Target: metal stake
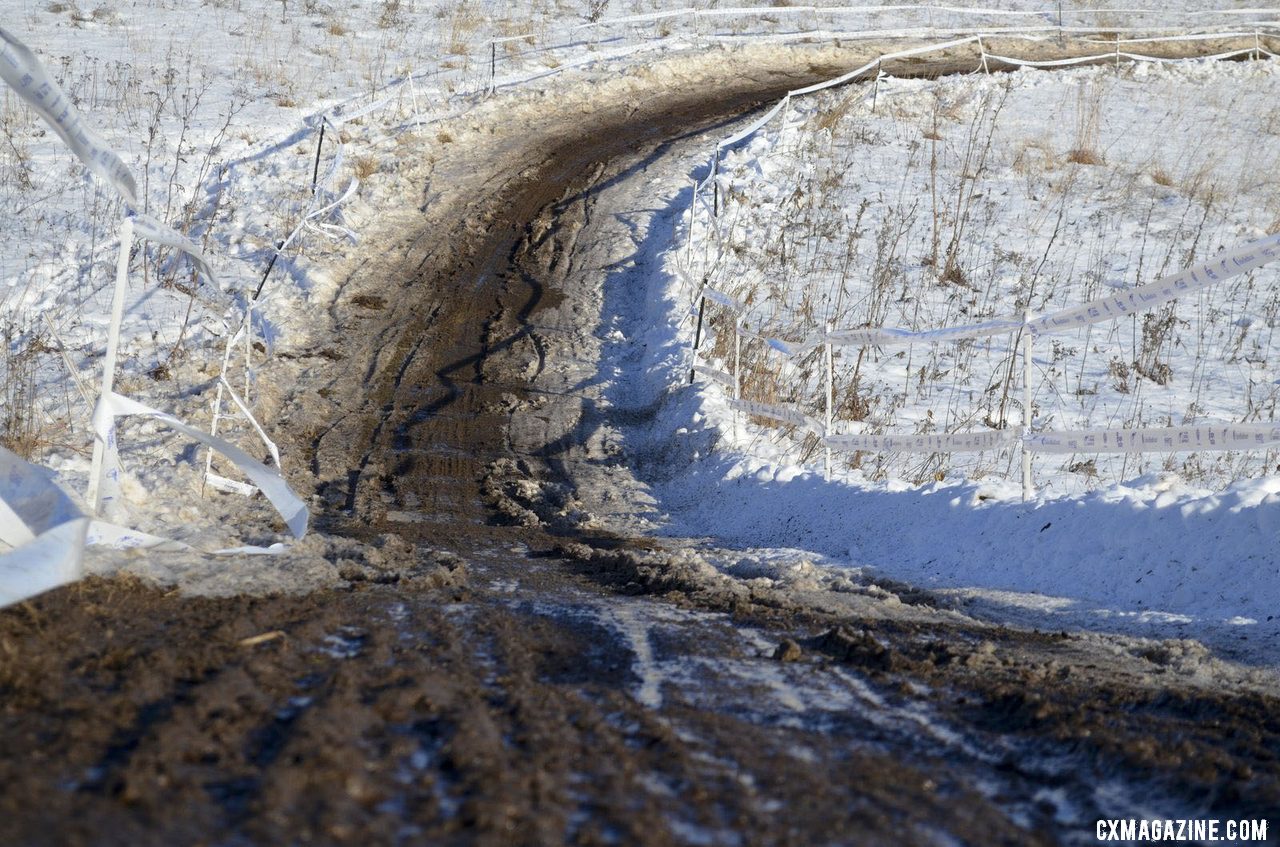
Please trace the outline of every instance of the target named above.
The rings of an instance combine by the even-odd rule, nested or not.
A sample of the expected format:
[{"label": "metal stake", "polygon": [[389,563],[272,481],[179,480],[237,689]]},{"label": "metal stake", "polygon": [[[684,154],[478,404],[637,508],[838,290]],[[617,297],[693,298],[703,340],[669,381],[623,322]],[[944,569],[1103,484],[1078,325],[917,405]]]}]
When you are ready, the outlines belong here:
[{"label": "metal stake", "polygon": [[699,306],[694,339],[692,347],[691,356],[690,385],[694,382],[697,359],[697,354],[700,344],[704,316],[706,297],[699,296]]},{"label": "metal stake", "polygon": [[326,122],[322,119],[313,170],[313,180],[311,189],[312,195],[316,194],[318,181],[318,172],[320,163],[321,151],[325,134]]}]

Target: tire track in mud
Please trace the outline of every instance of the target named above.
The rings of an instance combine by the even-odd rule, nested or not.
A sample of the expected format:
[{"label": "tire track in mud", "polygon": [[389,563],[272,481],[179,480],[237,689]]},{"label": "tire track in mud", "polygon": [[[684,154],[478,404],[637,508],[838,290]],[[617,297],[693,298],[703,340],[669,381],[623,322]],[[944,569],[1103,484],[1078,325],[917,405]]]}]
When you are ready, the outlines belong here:
[{"label": "tire track in mud", "polygon": [[[1058,668],[1063,655],[1038,634],[1027,637],[1007,631],[992,635],[968,624],[941,626],[935,620],[920,625],[869,631],[834,628],[807,644],[812,650],[874,672],[902,673],[949,687],[958,683],[976,692],[980,710],[995,704],[995,718],[988,711],[979,742],[1005,751],[996,768],[1012,775],[1007,779],[988,776],[993,782],[1012,787],[1001,799],[1009,805],[1033,805],[1048,781],[1065,798],[1061,806],[1104,811],[1090,795],[1094,779],[1107,775],[1116,793],[1131,776],[1143,777],[1143,767],[1132,768],[1132,757],[1151,770],[1149,753],[1175,739],[1183,727],[1175,727],[1166,739],[1142,724],[1156,711],[1150,710],[1116,730],[1108,757],[1077,756],[1074,739],[1065,746],[1045,740],[1054,718],[1066,724],[1074,723],[1067,710],[1059,709],[1034,690],[1037,685],[1051,685],[1046,669]],[[587,541],[594,548],[578,555],[590,577],[600,578],[596,567],[603,558],[614,572],[600,581],[607,585],[625,579],[625,589],[680,594],[683,587],[702,607],[742,613],[754,604],[743,600],[737,585],[722,591],[696,569],[671,568],[663,556],[629,555],[639,539],[606,537],[582,527],[570,510],[576,492],[575,467],[598,459],[581,449],[585,431],[580,413],[571,411],[544,445],[513,460],[510,452],[487,464],[486,497],[504,513],[528,527]],[[494,354],[507,350],[521,337],[538,334],[529,319],[549,304],[542,303],[546,292],[573,283],[572,275],[558,265],[562,256],[571,256],[582,225],[591,218],[592,198],[614,181],[630,178],[666,153],[675,139],[663,139],[647,153],[620,157],[607,145],[597,145],[594,138],[577,140],[559,154],[572,149],[575,164],[590,156],[593,172],[579,191],[568,190],[557,200],[548,203],[527,226],[523,239],[511,250],[506,276],[513,281],[505,291],[519,299],[522,283],[529,292],[521,307],[505,306],[501,314],[512,319],[505,342],[490,344],[484,356],[494,369],[489,385],[515,395],[512,413],[518,416],[527,408],[546,365],[546,352],[539,347],[535,373],[521,372],[522,362],[504,363]],[[1095,695],[1131,703],[1131,693],[1123,689],[1134,681],[1107,680],[1097,686],[1070,661],[1061,692],[1082,705]],[[975,674],[937,669],[958,660],[991,671],[992,637],[1005,649],[1020,654],[991,679],[978,680]],[[653,116],[641,116],[643,121],[610,132],[634,138],[642,124],[649,137],[671,135],[673,126],[689,124],[686,115],[663,131]],[[957,70],[955,59],[939,62],[923,62],[897,68],[898,75],[939,75]],[[806,613],[785,596],[763,604],[781,617]],[[1053,772],[1041,763],[1065,757],[1089,775]],[[954,720],[974,731],[972,709],[947,709]],[[1183,794],[1173,779],[1170,810],[1195,796],[1195,788]],[[994,743],[1008,729],[1022,729],[1024,737],[1007,744]],[[641,701],[655,701],[655,685],[651,680],[640,685]],[[966,767],[992,770],[992,760],[971,756]],[[1052,801],[1044,800],[1050,819],[1066,813]],[[630,653],[637,660],[646,654],[646,647],[633,641]],[[1126,804],[1120,797],[1108,798],[1113,814]],[[557,545],[556,551],[574,558],[574,545]],[[1074,727],[1086,739],[1098,729]],[[1136,736],[1138,755],[1124,749]],[[760,99],[766,103],[782,91],[782,86]],[[915,747],[899,734],[896,745]],[[1105,714],[1117,705],[1105,703],[1098,712]],[[544,177],[542,181],[558,188],[562,183]],[[961,706],[969,705],[963,693],[956,699]],[[905,656],[924,652],[924,661]],[[727,115],[723,102],[712,107]],[[1164,793],[1149,784],[1145,790]],[[1015,765],[1021,753],[1027,761]],[[942,643],[953,639],[958,648]],[[552,280],[544,287],[538,279]],[[1139,679],[1145,668],[1133,673]]]},{"label": "tire track in mud", "polygon": [[[987,626],[929,606],[927,595],[857,584],[835,605],[750,585],[721,573],[703,553],[584,524],[585,473],[625,471],[625,459],[593,446],[610,414],[584,398],[580,368],[562,366],[592,352],[571,330],[595,327],[585,250],[609,215],[600,199],[687,143],[791,88],[836,73],[794,60],[776,73],[740,79],[719,94],[652,92],[653,100],[604,104],[578,127],[557,127],[508,147],[513,155],[443,210],[427,210],[392,261],[361,263],[331,314],[351,342],[346,358],[299,380],[299,405],[315,392],[331,405],[324,426],[294,429],[299,444],[315,438],[311,464],[345,585],[300,597],[189,599],[124,580],[90,580],[0,614],[0,844],[238,843],[725,844],[902,843],[1042,844],[1092,840],[1092,815],[1138,807],[1254,815],[1280,806],[1280,730],[1274,693],[1253,691],[1169,644],[1136,656],[1126,644]],[[351,305],[368,279],[387,300],[381,309]],[[911,69],[929,75],[974,64],[964,57]],[[432,182],[452,177],[442,164]]]}]

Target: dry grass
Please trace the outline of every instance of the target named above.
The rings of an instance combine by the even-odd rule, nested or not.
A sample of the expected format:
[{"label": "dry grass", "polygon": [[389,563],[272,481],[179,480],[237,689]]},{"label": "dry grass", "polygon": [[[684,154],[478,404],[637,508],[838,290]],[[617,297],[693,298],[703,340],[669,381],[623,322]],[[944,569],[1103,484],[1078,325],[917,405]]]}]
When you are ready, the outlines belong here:
[{"label": "dry grass", "polygon": [[445,40],[447,52],[454,55],[469,56],[473,47],[472,40],[484,21],[482,11],[468,0],[461,0],[450,7],[443,7],[436,13],[440,17],[447,18],[448,24]]},{"label": "dry grass", "polygon": [[1096,166],[1104,164],[1104,159],[1101,154],[1092,148],[1084,147],[1077,147],[1068,151],[1065,157],[1066,161],[1076,164],[1092,166]]},{"label": "dry grass", "polygon": [[1098,149],[1102,108],[1102,88],[1095,84],[1088,84],[1080,87],[1077,91],[1076,121],[1073,145],[1066,154],[1066,161],[1076,164],[1094,166],[1103,164],[1104,158]]},{"label": "dry grass", "polygon": [[0,334],[5,348],[0,355],[3,370],[0,379],[0,445],[28,460],[37,452],[42,442],[42,419],[37,406],[38,389],[37,372],[39,354],[50,349],[42,335],[25,331],[10,319],[6,319]]},{"label": "dry grass", "polygon": [[374,156],[359,156],[354,159],[353,167],[355,174],[361,181],[364,181],[379,171],[379,162]]}]

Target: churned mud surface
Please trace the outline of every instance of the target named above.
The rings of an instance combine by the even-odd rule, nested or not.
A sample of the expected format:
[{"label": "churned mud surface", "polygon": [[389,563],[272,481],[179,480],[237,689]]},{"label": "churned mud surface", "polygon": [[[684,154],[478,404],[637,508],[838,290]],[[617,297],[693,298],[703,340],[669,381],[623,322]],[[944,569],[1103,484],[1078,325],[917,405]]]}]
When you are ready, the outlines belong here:
[{"label": "churned mud surface", "polygon": [[[1280,808],[1280,711],[1274,674],[1218,660],[1201,644],[1020,630],[966,617],[905,586],[867,583],[801,593],[737,578],[714,566],[714,548],[645,534],[638,476],[592,386],[600,347],[602,235],[660,167],[689,169],[687,154],[735,117],[795,87],[858,64],[858,56],[797,55],[744,69],[727,63],[717,88],[693,74],[676,91],[656,81],[577,102],[578,120],[550,117],[510,133],[475,131],[407,178],[422,208],[386,222],[391,253],[356,257],[330,316],[330,334],[278,363],[295,390],[281,408],[289,437],[324,506],[318,532],[359,542],[342,550],[337,584],[294,596],[199,598],[125,578],[88,580],[0,613],[0,844],[1091,844],[1097,817],[1263,817]],[[972,61],[962,56],[917,71],[942,72]]]}]

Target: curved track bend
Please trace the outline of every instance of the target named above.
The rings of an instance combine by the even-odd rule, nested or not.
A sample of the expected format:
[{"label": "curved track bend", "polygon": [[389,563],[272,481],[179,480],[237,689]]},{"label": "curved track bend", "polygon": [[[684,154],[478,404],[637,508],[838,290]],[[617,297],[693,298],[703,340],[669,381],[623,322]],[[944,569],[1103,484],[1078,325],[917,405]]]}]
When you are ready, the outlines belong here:
[{"label": "curved track bend", "polygon": [[[1142,816],[1260,817],[1280,806],[1280,730],[1274,686],[1221,662],[1187,663],[1177,646],[1018,630],[969,619],[901,586],[859,585],[841,595],[769,592],[720,574],[697,549],[645,535],[644,484],[618,430],[660,410],[605,402],[598,370],[611,297],[642,307],[644,290],[610,294],[643,233],[669,227],[675,200],[663,193],[737,119],[794,87],[831,76],[879,50],[861,45],[856,52],[795,48],[656,69],[557,101],[525,94],[520,120],[503,121],[504,103],[489,103],[451,138],[430,130],[431,161],[403,175],[420,194],[382,221],[391,252],[356,257],[329,311],[330,333],[277,365],[296,386],[283,408],[325,508],[321,532],[361,540],[340,563],[345,583],[303,596],[188,599],[118,580],[87,582],[0,616],[0,733],[9,754],[0,762],[0,843],[934,844],[1092,843],[1095,818]],[[965,54],[893,69],[898,74],[972,70]]]}]

